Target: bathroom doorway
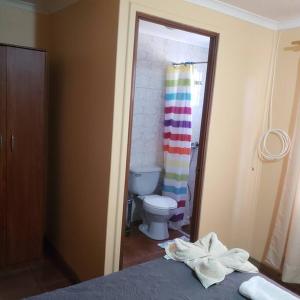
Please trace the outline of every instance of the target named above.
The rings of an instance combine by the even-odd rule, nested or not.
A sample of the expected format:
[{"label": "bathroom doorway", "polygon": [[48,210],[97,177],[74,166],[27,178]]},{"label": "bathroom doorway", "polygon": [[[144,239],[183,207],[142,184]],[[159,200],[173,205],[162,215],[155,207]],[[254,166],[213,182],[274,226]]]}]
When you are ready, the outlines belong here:
[{"label": "bathroom doorway", "polygon": [[177,238],[193,241],[197,240],[199,229],[202,188],[203,182],[206,150],[218,38],[218,34],[138,13],[136,21],[133,70],[132,75],[131,107],[128,146],[126,183],[125,188],[120,264],[121,269],[162,256],[165,242]]}]

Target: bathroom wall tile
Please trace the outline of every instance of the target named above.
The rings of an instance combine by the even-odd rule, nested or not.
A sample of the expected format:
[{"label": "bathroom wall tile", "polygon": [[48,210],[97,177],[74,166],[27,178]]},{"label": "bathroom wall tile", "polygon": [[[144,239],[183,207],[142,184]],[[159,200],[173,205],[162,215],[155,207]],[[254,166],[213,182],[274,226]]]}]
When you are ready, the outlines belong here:
[{"label": "bathroom wall tile", "polygon": [[[143,167],[156,165],[163,166],[163,133],[164,111],[164,98],[165,88],[164,84],[166,69],[169,64],[173,62],[196,61],[206,61],[208,53],[207,49],[185,43],[165,39],[146,34],[140,34],[138,44],[135,96],[134,103],[131,154],[130,166]],[[204,87],[202,87],[199,106],[193,108],[193,141],[198,141],[200,132],[202,108],[203,96]],[[190,188],[193,193],[197,158],[197,153],[195,153],[191,162],[190,179]]]}]

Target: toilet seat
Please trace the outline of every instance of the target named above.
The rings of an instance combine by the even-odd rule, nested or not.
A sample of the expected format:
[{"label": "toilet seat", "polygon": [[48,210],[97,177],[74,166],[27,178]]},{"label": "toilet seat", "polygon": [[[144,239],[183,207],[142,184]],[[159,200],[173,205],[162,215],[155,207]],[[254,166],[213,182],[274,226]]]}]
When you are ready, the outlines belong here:
[{"label": "toilet seat", "polygon": [[165,196],[155,195],[146,195],[137,197],[143,201],[143,207],[144,213],[143,224],[139,224],[139,230],[147,236],[152,239],[157,240],[163,240],[169,238],[168,225],[168,221],[173,214],[175,209],[177,208],[177,202],[173,199],[169,197]]},{"label": "toilet seat", "polygon": [[150,168],[146,167],[138,168],[130,168],[128,191],[134,196],[135,202],[137,205],[137,212],[140,212],[143,223],[139,225],[139,230],[148,237],[155,240],[164,240],[169,238],[168,225],[169,220],[176,212],[178,203],[173,198],[153,194],[155,190],[161,189],[160,183],[160,179],[162,171],[161,167],[151,166]]},{"label": "toilet seat", "polygon": [[144,208],[149,208],[163,210],[168,210],[177,208],[177,202],[173,199],[169,197],[165,196],[155,195],[150,195],[148,196],[144,196],[143,198]]}]

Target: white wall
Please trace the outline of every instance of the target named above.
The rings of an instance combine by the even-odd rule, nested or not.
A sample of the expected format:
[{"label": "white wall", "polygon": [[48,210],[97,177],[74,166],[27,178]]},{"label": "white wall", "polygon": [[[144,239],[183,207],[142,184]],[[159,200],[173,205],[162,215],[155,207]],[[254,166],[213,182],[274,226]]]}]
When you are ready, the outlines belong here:
[{"label": "white wall", "polygon": [[[201,124],[202,118],[203,104],[205,87],[207,64],[203,64],[199,65],[195,65],[195,66],[200,74],[202,73],[202,84],[196,87],[196,93],[197,101],[196,105],[193,105],[192,110],[192,142],[199,142],[200,136]],[[188,224],[188,218],[192,217],[193,206],[194,202],[193,201],[195,189],[196,175],[196,170],[198,158],[198,148],[196,149],[192,149],[190,168],[188,183],[190,196],[190,200],[187,204],[188,206],[187,211],[190,213],[185,215],[186,224]],[[208,57],[208,50],[202,50],[206,52],[206,57],[202,57],[202,61],[207,61]]]}]

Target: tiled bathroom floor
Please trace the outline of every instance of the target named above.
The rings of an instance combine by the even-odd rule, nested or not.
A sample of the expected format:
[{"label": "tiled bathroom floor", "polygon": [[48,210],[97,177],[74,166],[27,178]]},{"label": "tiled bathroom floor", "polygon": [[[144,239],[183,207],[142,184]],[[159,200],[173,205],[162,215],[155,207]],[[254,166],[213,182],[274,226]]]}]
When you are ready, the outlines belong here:
[{"label": "tiled bathroom floor", "polygon": [[[157,258],[164,256],[164,250],[157,245],[159,243],[163,241],[158,241],[152,240],[141,233],[138,229],[138,225],[133,225],[131,230],[130,235],[125,238],[123,254],[123,268],[125,268]],[[169,235],[170,235],[169,239],[174,239],[182,236],[182,233],[174,230],[169,230]]]}]

